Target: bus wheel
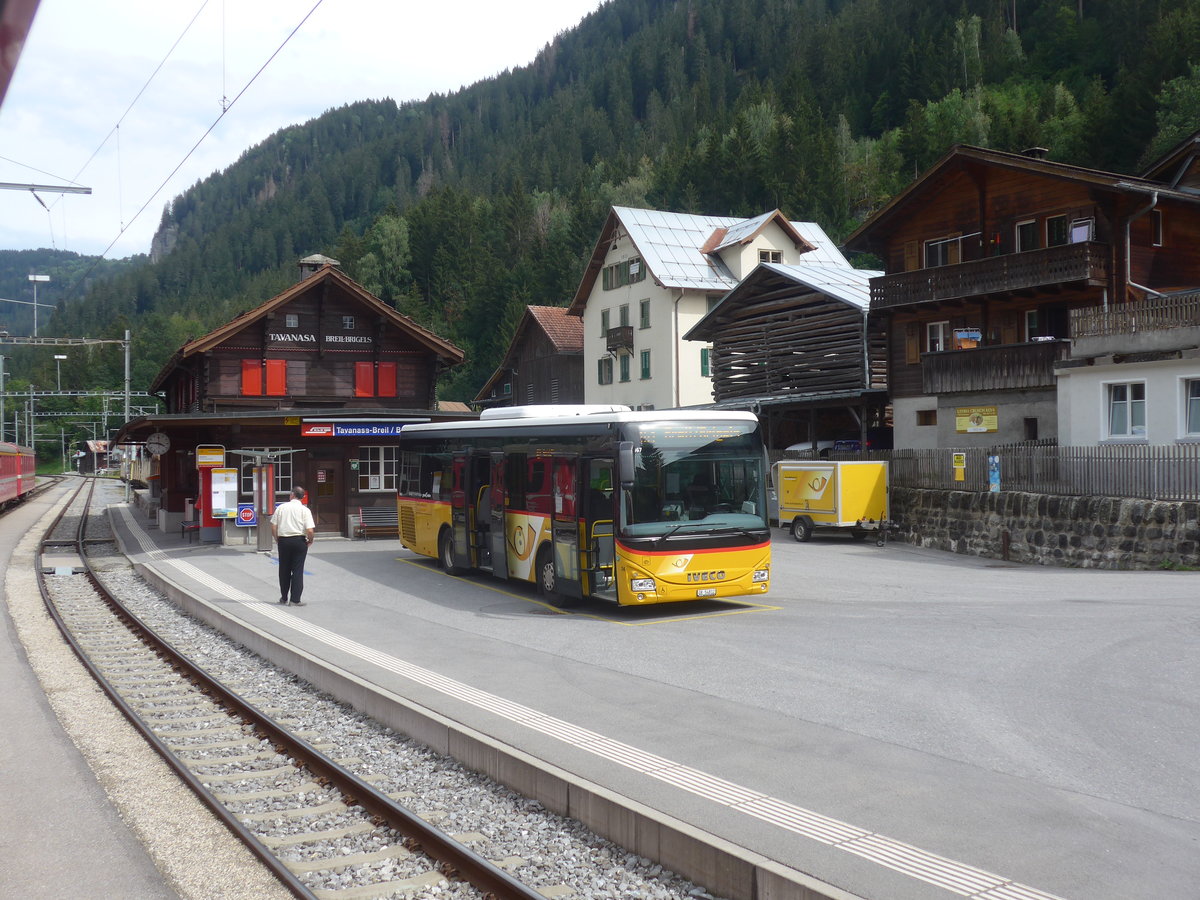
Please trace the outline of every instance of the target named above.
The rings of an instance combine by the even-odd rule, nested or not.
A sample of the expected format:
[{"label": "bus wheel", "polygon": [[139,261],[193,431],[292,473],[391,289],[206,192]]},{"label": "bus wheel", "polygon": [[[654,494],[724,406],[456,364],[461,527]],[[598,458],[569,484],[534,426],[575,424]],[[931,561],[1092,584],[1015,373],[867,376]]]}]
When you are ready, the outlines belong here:
[{"label": "bus wheel", "polygon": [[792,534],[794,539],[798,542],[807,542],[811,539],[813,531],[813,527],[807,519],[801,518],[796,518],[792,524]]},{"label": "bus wheel", "polygon": [[536,560],[537,588],[544,599],[553,606],[561,608],[565,605],[566,598],[557,592],[557,582],[553,555],[550,545],[545,545],[539,550]]},{"label": "bus wheel", "polygon": [[441,532],[439,539],[439,559],[444,570],[447,574],[452,576],[461,574],[462,570],[454,561],[453,546],[453,541],[450,531],[447,529]]}]

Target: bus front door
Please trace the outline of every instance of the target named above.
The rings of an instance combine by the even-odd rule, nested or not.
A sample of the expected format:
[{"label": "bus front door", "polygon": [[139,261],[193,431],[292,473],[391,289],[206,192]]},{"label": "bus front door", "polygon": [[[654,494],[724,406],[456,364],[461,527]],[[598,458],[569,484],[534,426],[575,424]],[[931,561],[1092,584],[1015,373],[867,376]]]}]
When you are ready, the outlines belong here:
[{"label": "bus front door", "polygon": [[613,475],[613,461],[609,459],[589,459],[587,463],[587,470],[582,514],[587,530],[587,543],[585,549],[584,566],[588,580],[583,589],[591,595],[616,600],[614,527],[616,490]]},{"label": "bus front door", "polygon": [[552,536],[555,568],[555,592],[563,597],[582,598],[582,585],[580,571],[580,530],[577,471],[577,461],[575,457],[554,456]]}]

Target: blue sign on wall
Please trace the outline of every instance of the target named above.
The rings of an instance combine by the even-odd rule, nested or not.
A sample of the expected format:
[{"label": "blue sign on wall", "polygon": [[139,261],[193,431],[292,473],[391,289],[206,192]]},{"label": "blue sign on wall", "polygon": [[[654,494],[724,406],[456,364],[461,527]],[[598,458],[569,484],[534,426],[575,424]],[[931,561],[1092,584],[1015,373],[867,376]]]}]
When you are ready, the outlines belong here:
[{"label": "blue sign on wall", "polygon": [[343,436],[374,437],[396,436],[400,434],[404,423],[377,423],[365,422],[363,423],[334,423],[334,436]]}]

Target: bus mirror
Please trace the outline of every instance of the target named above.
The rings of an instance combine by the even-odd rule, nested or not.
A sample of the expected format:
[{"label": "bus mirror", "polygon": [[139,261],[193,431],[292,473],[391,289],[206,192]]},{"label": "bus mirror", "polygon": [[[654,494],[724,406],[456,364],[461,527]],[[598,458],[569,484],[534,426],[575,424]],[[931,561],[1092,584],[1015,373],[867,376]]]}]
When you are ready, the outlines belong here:
[{"label": "bus mirror", "polygon": [[634,444],[630,441],[620,441],[618,447],[618,477],[622,486],[631,486],[634,480],[635,465],[634,458]]}]

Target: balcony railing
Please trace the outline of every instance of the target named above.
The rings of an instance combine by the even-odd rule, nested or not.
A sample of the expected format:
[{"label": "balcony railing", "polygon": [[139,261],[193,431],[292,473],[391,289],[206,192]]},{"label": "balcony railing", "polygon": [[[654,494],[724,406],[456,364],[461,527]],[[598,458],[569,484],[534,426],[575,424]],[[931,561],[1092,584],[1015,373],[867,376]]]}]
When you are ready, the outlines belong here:
[{"label": "balcony railing", "polygon": [[883,276],[871,280],[871,309],[885,309],[926,302],[958,299],[1079,282],[1102,286],[1108,278],[1108,246],[1097,242],[1083,242]]},{"label": "balcony railing", "polygon": [[1072,338],[1117,336],[1187,327],[1200,326],[1200,291],[1167,297],[1155,297],[1140,301],[1113,304],[1107,307],[1090,307],[1070,311],[1070,325]]},{"label": "balcony railing", "polygon": [[629,351],[633,350],[633,326],[619,326],[614,328],[610,328],[606,334],[607,343],[606,348],[608,352],[618,352],[624,350]]},{"label": "balcony railing", "polygon": [[990,346],[922,354],[922,387],[925,394],[1053,387],[1056,383],[1054,362],[1067,357],[1069,341],[1050,340],[1018,344]]}]

